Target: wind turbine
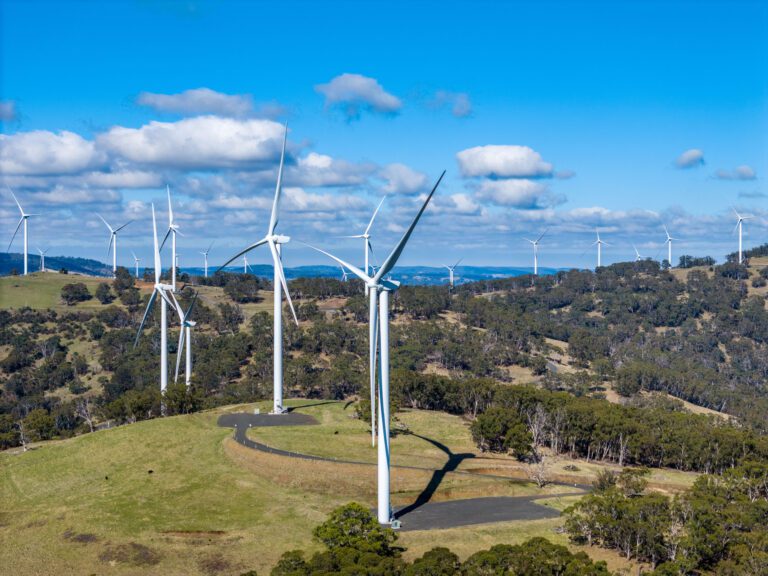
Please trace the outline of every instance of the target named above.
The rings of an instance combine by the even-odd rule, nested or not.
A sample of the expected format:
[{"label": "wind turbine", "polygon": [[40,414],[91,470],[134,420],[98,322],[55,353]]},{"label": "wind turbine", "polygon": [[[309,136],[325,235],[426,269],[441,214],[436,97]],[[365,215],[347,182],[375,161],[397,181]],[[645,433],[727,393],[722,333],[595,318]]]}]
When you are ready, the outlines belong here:
[{"label": "wind turbine", "polygon": [[733,210],[737,217],[738,218],[737,223],[733,231],[734,233],[738,228],[738,263],[743,264],[742,240],[743,224],[744,221],[753,218],[753,216],[741,216],[733,207]]},{"label": "wind turbine", "polygon": [[670,235],[666,226],[664,226],[666,237],[665,243],[667,244],[668,248],[668,256],[667,261],[671,269],[672,267],[672,241],[677,239],[670,236]]},{"label": "wind turbine", "polygon": [[181,234],[178,226],[175,222],[173,214],[170,190],[169,186],[167,185],[168,208],[169,226],[160,248],[161,251],[170,234],[172,237],[172,272],[171,276],[172,280],[172,288],[175,293],[176,290],[176,270],[177,266],[176,249],[176,235],[177,233]]},{"label": "wind turbine", "polygon": [[635,261],[638,262],[642,260],[641,254],[639,252],[636,246],[633,243],[633,248],[636,254],[636,256]]},{"label": "wind turbine", "polygon": [[41,265],[40,271],[45,273],[45,255],[49,249],[47,249],[44,251],[39,248],[37,248],[38,252],[40,253]]},{"label": "wind turbine", "polygon": [[180,330],[179,341],[177,351],[177,357],[174,381],[177,383],[182,352],[186,340],[186,347],[185,354],[186,358],[185,367],[185,383],[188,389],[191,384],[192,362],[191,337],[191,328],[197,324],[190,319],[198,294],[196,291],[191,303],[186,312],[182,308],[178,302],[174,299],[179,316],[180,322]]},{"label": "wind turbine", "polygon": [[445,268],[448,269],[449,273],[449,286],[452,288],[454,285],[454,271],[455,269],[463,259],[464,258],[460,258],[453,266],[444,265]]},{"label": "wind turbine", "polygon": [[534,275],[538,275],[538,246],[540,241],[546,233],[547,231],[546,229],[536,240],[525,239],[527,242],[531,243],[533,248],[534,264]]},{"label": "wind turbine", "polygon": [[[378,484],[377,515],[380,524],[389,524],[392,520],[390,501],[390,465],[389,420],[390,399],[389,392],[389,294],[399,288],[399,282],[385,278],[394,267],[413,231],[445,174],[443,172],[411,224],[401,239],[374,276],[318,248],[313,248],[331,258],[364,281],[368,287],[369,297],[370,378],[372,391],[378,389]],[[376,386],[377,350],[380,356],[378,388]]]},{"label": "wind turbine", "polygon": [[[164,396],[167,387],[168,365],[167,324],[167,308],[169,304],[176,309],[176,305],[167,294],[173,294],[173,289],[172,285],[164,284],[160,282],[161,270],[161,262],[158,242],[156,220],[154,205],[152,203],[153,232],[154,248],[154,266],[155,284],[141,323],[137,332],[134,347],[136,347],[143,328],[154,304],[159,295],[161,302],[161,361],[160,384],[161,394]],[[160,408],[164,414],[164,405]]]},{"label": "wind turbine", "polygon": [[247,274],[249,269],[251,269],[252,270],[248,262],[247,257],[244,253],[243,258],[243,274]]},{"label": "wind turbine", "polygon": [[596,229],[597,239],[592,245],[597,245],[597,268],[601,267],[601,251],[602,245],[610,245],[610,244],[602,240],[599,235],[599,231],[600,230]]},{"label": "wind turbine", "polygon": [[106,225],[110,232],[110,239],[108,247],[108,251],[107,255],[109,256],[110,249],[112,251],[113,259],[113,275],[116,275],[116,267],[117,269],[116,261],[117,239],[117,233],[133,221],[130,221],[115,229],[99,214],[97,215],[102,221]]},{"label": "wind turbine", "polygon": [[21,216],[8,247],[7,251],[9,251],[18,232],[23,223],[23,246],[24,276],[28,275],[28,219],[32,216],[36,216],[39,214],[29,214],[25,213],[22,207],[10,188],[9,190],[20,211]]},{"label": "wind turbine", "polygon": [[139,267],[140,257],[139,259],[133,251],[131,253],[133,257],[134,261],[135,271],[135,275],[138,280],[139,277]]},{"label": "wind turbine", "polygon": [[204,251],[200,252],[204,257],[204,277],[207,278],[208,276],[208,255],[212,247],[214,242],[211,242],[211,243],[208,248]]},{"label": "wind turbine", "polygon": [[347,282],[348,278],[348,274],[347,270],[343,267],[340,266],[342,273],[342,282]]},{"label": "wind turbine", "polygon": [[[363,234],[346,236],[342,236],[342,238],[356,238],[364,240],[364,254],[365,270],[369,271],[369,257],[372,250],[370,239],[371,238],[370,231],[379,210],[387,197],[386,194],[380,202],[374,212]],[[368,292],[368,288],[366,284],[365,291],[366,295]]]},{"label": "wind turbine", "polygon": [[287,137],[287,126],[286,124],[276,186],[269,225],[266,236],[260,240],[240,251],[221,266],[218,270],[220,270],[239,257],[264,244],[268,245],[272,256],[274,269],[273,281],[274,293],[274,308],[273,319],[274,323],[273,338],[273,387],[274,391],[273,406],[273,413],[278,414],[285,412],[282,405],[283,398],[282,327],[282,291],[284,291],[295,322],[298,326],[297,317],[290,296],[281,261],[281,245],[290,242],[290,237],[278,234],[275,231],[278,221],[279,202],[282,189],[282,180]]}]

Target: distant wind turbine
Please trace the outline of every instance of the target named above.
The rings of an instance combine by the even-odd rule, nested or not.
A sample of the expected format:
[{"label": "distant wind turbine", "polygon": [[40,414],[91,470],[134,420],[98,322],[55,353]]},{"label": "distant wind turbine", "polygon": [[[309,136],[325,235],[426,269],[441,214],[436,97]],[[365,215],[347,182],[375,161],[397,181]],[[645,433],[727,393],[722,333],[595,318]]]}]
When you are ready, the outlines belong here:
[{"label": "distant wind turbine", "polygon": [[45,272],[46,271],[45,266],[45,255],[49,249],[47,249],[44,251],[39,248],[37,248],[38,251],[40,255],[41,263],[40,272]]},{"label": "distant wind turbine", "polygon": [[178,226],[175,221],[172,206],[170,190],[169,186],[167,185],[168,212],[169,220],[169,225],[165,236],[160,246],[161,251],[170,234],[172,243],[172,266],[171,275],[172,281],[171,285],[174,292],[176,291],[176,270],[177,266],[176,247],[176,235],[181,233]]},{"label": "distant wind turbine", "polygon": [[454,287],[454,283],[455,279],[454,272],[455,270],[463,259],[464,258],[460,258],[453,266],[444,265],[443,267],[449,270],[449,275],[448,279],[450,288]]},{"label": "distant wind turbine", "polygon": [[733,210],[738,220],[733,232],[736,232],[738,229],[738,263],[741,264],[743,263],[742,239],[743,227],[743,223],[745,220],[752,219],[754,216],[743,216],[738,213],[734,207]]},{"label": "distant wind turbine", "polygon": [[[177,358],[174,382],[178,382],[179,369],[183,350],[185,349],[185,383],[188,389],[191,384],[192,364],[191,333],[191,329],[197,324],[190,319],[198,294],[196,291],[186,313],[175,298],[174,299],[180,322],[180,330],[179,341],[177,349]],[[186,341],[186,350],[184,347]]]},{"label": "distant wind turbine", "polygon": [[26,214],[12,190],[8,189],[12,196],[20,211],[21,216],[8,247],[7,251],[9,251],[18,232],[23,223],[23,256],[24,270],[23,275],[28,275],[28,219],[33,216],[37,216],[38,214]]},{"label": "distant wind turbine", "polygon": [[538,248],[540,241],[544,236],[548,230],[545,230],[536,240],[525,239],[527,242],[531,243],[533,248],[534,264],[534,275],[538,275]]},{"label": "distant wind turbine", "polygon": [[[370,231],[379,210],[387,197],[386,194],[377,206],[363,234],[356,235],[342,236],[342,238],[356,238],[364,240],[364,260],[365,270],[369,271],[369,257],[372,250],[370,239],[371,238]],[[368,288],[366,284],[365,293],[368,294]]]},{"label": "distant wind turbine", "polygon": [[139,267],[140,257],[139,259],[133,251],[131,253],[133,257],[134,261],[135,271],[135,276],[138,280],[139,276]]},{"label": "distant wind turbine", "polygon": [[247,257],[244,253],[243,258],[243,274],[247,274],[249,269],[252,271],[247,259]]},{"label": "distant wind turbine", "polygon": [[667,244],[668,250],[668,256],[667,261],[671,269],[673,267],[672,260],[672,241],[677,239],[670,236],[670,235],[666,226],[664,226],[666,237],[665,243]]},{"label": "distant wind turbine", "polygon": [[380,524],[389,524],[393,520],[390,502],[390,445],[389,441],[390,407],[389,380],[390,369],[389,354],[389,294],[399,288],[399,282],[385,278],[394,267],[413,231],[444,176],[443,172],[404,235],[374,276],[318,248],[312,248],[331,258],[364,281],[369,288],[370,314],[369,318],[370,358],[370,377],[372,390],[376,388],[377,348],[380,357],[378,395],[378,484],[377,517]]},{"label": "distant wind turbine", "polygon": [[109,256],[110,251],[112,251],[113,261],[113,275],[116,275],[116,270],[117,266],[116,264],[117,240],[117,236],[118,232],[124,228],[133,221],[130,221],[115,229],[99,214],[97,215],[107,227],[110,232],[110,238],[108,248],[107,256]]},{"label": "distant wind turbine", "polygon": [[342,273],[342,282],[347,282],[348,280],[348,274],[347,270],[343,267],[340,266]]},{"label": "distant wind turbine", "polygon": [[636,246],[633,243],[633,248],[635,252],[636,256],[635,261],[637,262],[642,260],[641,254],[639,252]]},{"label": "distant wind turbine", "polygon": [[204,277],[207,278],[208,276],[208,255],[212,247],[214,242],[211,242],[211,243],[208,248],[204,251],[200,252],[204,257]]},{"label": "distant wind turbine", "polygon": [[601,261],[601,251],[602,245],[611,245],[603,240],[601,240],[598,229],[596,229],[597,239],[592,245],[597,245],[597,266],[598,268],[602,266]]},{"label": "distant wind turbine", "polygon": [[[161,261],[158,241],[156,220],[154,204],[152,205],[154,252],[154,269],[155,281],[153,291],[148,303],[134,343],[134,347],[138,346],[138,341],[144,326],[158,296],[161,300],[161,336],[160,385],[161,393],[164,397],[167,387],[168,366],[167,323],[167,308],[169,304],[176,309],[176,305],[169,295],[173,293],[173,286],[160,282],[161,270]],[[164,415],[164,401],[160,408]]]},{"label": "distant wind turbine", "polygon": [[294,320],[298,326],[298,320],[290,296],[282,265],[281,254],[281,246],[289,242],[291,237],[278,234],[275,231],[278,221],[279,206],[282,187],[282,180],[287,137],[287,125],[286,123],[276,187],[269,224],[266,236],[237,253],[217,270],[220,270],[239,257],[262,245],[268,245],[272,256],[274,269],[273,279],[274,295],[274,308],[273,319],[274,323],[273,338],[273,385],[274,389],[273,406],[273,413],[279,414],[284,412],[283,403],[282,303],[283,298],[282,291],[284,291]]}]

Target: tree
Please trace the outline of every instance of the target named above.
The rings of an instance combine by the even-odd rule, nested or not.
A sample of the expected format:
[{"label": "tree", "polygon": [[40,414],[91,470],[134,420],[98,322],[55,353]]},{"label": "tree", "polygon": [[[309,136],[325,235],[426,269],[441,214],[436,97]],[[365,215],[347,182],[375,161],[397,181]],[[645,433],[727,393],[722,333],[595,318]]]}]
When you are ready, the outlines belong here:
[{"label": "tree", "polygon": [[54,418],[44,409],[38,408],[30,412],[22,422],[23,425],[22,434],[26,436],[29,441],[36,441],[47,440],[53,437],[56,432],[56,427]]},{"label": "tree", "polygon": [[103,304],[107,304],[111,303],[114,299],[113,295],[108,284],[106,283],[99,283],[96,289],[95,294],[96,298]]},{"label": "tree", "polygon": [[436,547],[426,552],[423,556],[415,560],[412,565],[406,568],[405,576],[451,576],[459,574],[460,564],[458,556],[447,548],[443,547]]},{"label": "tree", "polygon": [[65,284],[61,290],[61,296],[62,300],[67,306],[71,306],[79,302],[90,300],[92,297],[87,287],[84,283]]},{"label": "tree", "polygon": [[315,528],[313,532],[314,536],[331,550],[341,548],[350,548],[363,552],[370,552],[384,556],[396,554],[392,546],[398,537],[393,530],[381,526],[377,520],[367,508],[357,503],[351,503],[335,509],[331,514],[328,520]]}]

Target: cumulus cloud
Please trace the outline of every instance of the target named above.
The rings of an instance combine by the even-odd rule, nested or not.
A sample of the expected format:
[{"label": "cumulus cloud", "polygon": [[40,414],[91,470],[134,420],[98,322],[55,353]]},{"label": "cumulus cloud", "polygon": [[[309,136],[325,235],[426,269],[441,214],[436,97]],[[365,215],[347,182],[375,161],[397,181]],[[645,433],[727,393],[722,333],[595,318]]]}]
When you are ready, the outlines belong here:
[{"label": "cumulus cloud", "polygon": [[14,101],[0,101],[0,121],[6,122],[11,121],[15,119],[17,115],[16,106]]},{"label": "cumulus cloud", "polygon": [[544,162],[540,154],[529,147],[516,145],[487,145],[470,148],[457,153],[457,158],[461,172],[466,177],[484,176],[506,178],[530,178],[551,177],[554,169],[550,163]]},{"label": "cumulus cloud", "polygon": [[441,90],[436,92],[435,96],[431,104],[437,108],[450,107],[452,115],[457,118],[464,118],[469,117],[472,113],[472,104],[468,94],[459,92],[458,93]]},{"label": "cumulus cloud", "polygon": [[49,191],[32,193],[27,196],[37,202],[50,205],[95,204],[93,203],[109,203],[121,201],[121,194],[113,190],[103,189],[79,188],[73,188],[58,185]]},{"label": "cumulus cloud", "polygon": [[243,94],[231,95],[215,91],[208,88],[189,89],[177,94],[163,94],[148,92],[140,93],[136,101],[140,105],[152,108],[158,112],[188,115],[213,114],[223,116],[241,117],[250,115],[255,111],[252,96]]},{"label": "cumulus cloud", "polygon": [[82,182],[98,187],[107,188],[143,188],[158,187],[162,185],[164,181],[161,175],[156,173],[137,170],[124,170],[126,171],[108,172],[94,172],[82,175]]},{"label": "cumulus cloud", "polygon": [[72,132],[62,131],[57,134],[49,131],[38,130],[7,135],[0,134],[0,173],[16,175],[46,175],[78,173],[94,167],[103,162],[104,158],[97,150],[93,143]]},{"label": "cumulus cloud", "polygon": [[427,176],[423,173],[415,170],[403,164],[398,163],[394,163],[386,166],[381,169],[377,175],[386,182],[383,188],[387,193],[404,194],[414,194],[423,191],[427,183]]},{"label": "cumulus cloud", "polygon": [[298,159],[296,165],[291,172],[291,181],[298,185],[313,187],[342,186],[350,186],[363,184],[369,175],[375,171],[375,166],[369,163],[358,164],[336,159],[330,156],[313,152]]},{"label": "cumulus cloud", "polygon": [[675,161],[675,167],[682,169],[696,168],[705,164],[704,155],[703,151],[699,149],[690,149],[683,152]]},{"label": "cumulus cloud", "polygon": [[114,127],[96,138],[98,145],[110,153],[139,164],[161,165],[179,168],[216,168],[257,166],[273,159],[279,154],[284,129],[282,125],[273,121],[260,119],[242,120],[212,116],[200,116],[171,123],[154,121],[139,128]]},{"label": "cumulus cloud", "polygon": [[741,165],[732,170],[719,170],[714,174],[715,178],[722,180],[737,180],[744,181],[755,180],[757,177],[755,170],[747,165]]},{"label": "cumulus cloud", "polygon": [[564,198],[553,194],[549,191],[548,187],[538,182],[524,179],[511,179],[507,180],[487,180],[481,183],[477,191],[477,197],[488,200],[497,205],[506,206],[522,209],[538,209],[553,206],[564,202]]},{"label": "cumulus cloud", "polygon": [[344,73],[332,79],[329,83],[316,85],[315,90],[324,96],[326,109],[332,107],[341,109],[346,116],[348,120],[358,119],[363,111],[370,111],[385,114],[395,114],[403,107],[400,99],[384,90],[376,79],[357,74]]}]

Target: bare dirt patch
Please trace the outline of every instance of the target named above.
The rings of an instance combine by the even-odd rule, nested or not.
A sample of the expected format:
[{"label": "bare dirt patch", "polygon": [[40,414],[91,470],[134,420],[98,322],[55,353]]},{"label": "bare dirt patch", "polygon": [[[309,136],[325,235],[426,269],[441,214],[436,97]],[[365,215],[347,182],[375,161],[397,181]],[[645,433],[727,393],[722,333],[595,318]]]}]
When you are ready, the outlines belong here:
[{"label": "bare dirt patch", "polygon": [[111,545],[107,545],[103,551],[99,554],[99,560],[105,563],[111,564],[118,563],[137,567],[157,565],[161,560],[161,554],[144,545],[133,542],[125,544]]}]

